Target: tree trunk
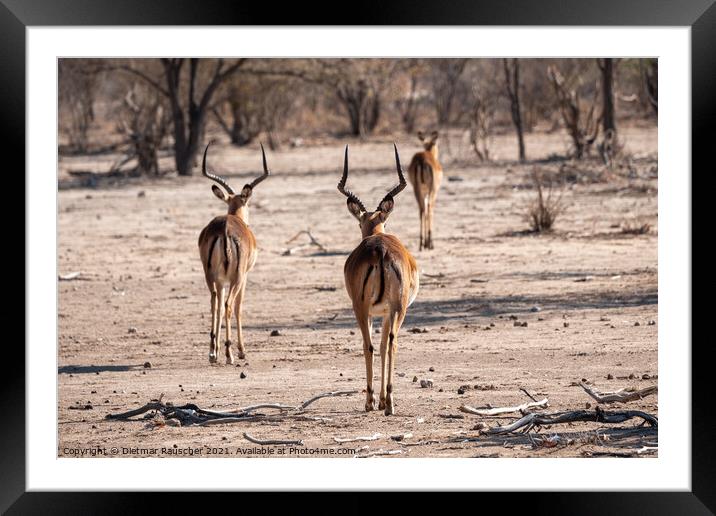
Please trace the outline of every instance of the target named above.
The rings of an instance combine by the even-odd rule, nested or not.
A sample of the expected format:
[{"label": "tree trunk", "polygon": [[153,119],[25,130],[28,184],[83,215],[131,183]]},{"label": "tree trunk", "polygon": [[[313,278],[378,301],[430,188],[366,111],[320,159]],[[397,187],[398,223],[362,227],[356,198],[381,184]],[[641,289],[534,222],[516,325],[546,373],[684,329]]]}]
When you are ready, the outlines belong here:
[{"label": "tree trunk", "polygon": [[526,159],[524,140],[524,131],[521,113],[521,109],[519,93],[520,84],[519,73],[519,59],[513,59],[511,66],[508,59],[503,59],[506,82],[506,86],[511,108],[511,115],[516,131],[518,139],[519,155],[519,160],[523,163]]},{"label": "tree trunk", "polygon": [[602,125],[604,134],[608,134],[609,129],[613,132],[615,138],[617,131],[615,117],[615,109],[613,85],[614,85],[614,58],[604,58],[600,64],[602,79],[603,102]]}]

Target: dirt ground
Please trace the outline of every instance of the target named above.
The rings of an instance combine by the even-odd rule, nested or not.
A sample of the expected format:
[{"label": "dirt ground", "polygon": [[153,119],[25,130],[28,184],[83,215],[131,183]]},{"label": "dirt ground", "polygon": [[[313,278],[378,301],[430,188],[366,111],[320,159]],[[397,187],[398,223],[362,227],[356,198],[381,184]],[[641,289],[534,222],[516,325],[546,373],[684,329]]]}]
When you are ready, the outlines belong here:
[{"label": "dirt ground", "polygon": [[[615,425],[589,423],[559,424],[530,435],[487,436],[474,429],[480,421],[491,427],[516,421],[520,414],[483,417],[460,413],[459,407],[510,406],[530,401],[522,388],[536,398],[549,398],[550,411],[594,409],[595,403],[576,383],[586,378],[599,392],[657,384],[657,128],[623,130],[633,169],[616,171],[606,182],[567,182],[562,195],[567,208],[550,235],[527,234],[524,208],[535,195],[529,174],[533,167],[558,170],[559,162],[519,164],[503,160],[515,154],[513,136],[499,137],[492,143],[497,164],[476,165],[464,140],[456,134],[440,146],[445,175],[435,214],[435,250],[418,252],[419,218],[410,185],[398,198],[386,230],[400,237],[417,259],[421,275],[420,291],[400,331],[394,388],[396,416],[363,412],[365,377],[361,340],[343,283],[343,263],[361,236],[336,187],[342,164],[342,141],[267,152],[273,176],[255,189],[250,222],[259,244],[258,261],[249,276],[243,316],[247,358],[235,366],[208,364],[210,302],[196,242],[201,228],[226,207],[212,195],[205,177],[168,178],[108,188],[60,189],[58,274],[82,272],[75,280],[59,281],[58,416],[58,456],[90,455],[89,449],[118,449],[117,456],[178,456],[190,453],[255,456],[260,448],[243,439],[244,431],[259,439],[303,439],[289,456],[316,456],[330,449],[360,453],[401,450],[397,457],[576,457],[606,454],[632,454],[643,446],[656,447],[656,430],[636,429],[639,418]],[[109,421],[104,415],[134,409],[163,394],[163,401],[225,412],[261,402],[296,404],[322,392],[356,389],[355,395],[318,400],[305,411],[316,420],[288,419],[203,426],[155,426],[140,417],[133,421]],[[376,204],[396,179],[390,139],[351,143],[351,174],[348,185],[369,207]],[[238,189],[261,169],[258,145],[240,149],[221,142],[211,149],[210,163]],[[528,158],[541,161],[567,150],[563,134],[527,134]],[[68,169],[99,169],[115,157],[60,158],[59,179],[66,178]],[[286,256],[283,251],[308,240],[286,241],[307,228],[329,251],[307,248]],[[397,140],[405,168],[419,145],[407,136]],[[658,415],[657,395],[626,406]],[[373,441],[338,444],[334,439],[377,434]],[[648,223],[648,234],[626,234],[621,228]],[[433,380],[433,388],[423,388],[413,378]],[[397,443],[390,435],[413,434]],[[601,169],[594,160],[582,166]],[[656,456],[653,449],[635,456]]]}]

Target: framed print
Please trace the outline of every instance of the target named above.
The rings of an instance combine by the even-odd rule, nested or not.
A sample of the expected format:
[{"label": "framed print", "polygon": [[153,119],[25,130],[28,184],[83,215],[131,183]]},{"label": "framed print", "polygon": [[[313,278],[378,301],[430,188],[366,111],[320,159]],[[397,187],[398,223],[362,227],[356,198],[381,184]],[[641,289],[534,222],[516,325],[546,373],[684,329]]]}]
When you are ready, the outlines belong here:
[{"label": "framed print", "polygon": [[10,149],[25,148],[26,236],[26,342],[5,378],[1,508],[12,513],[41,512],[48,503],[61,510],[144,505],[125,491],[529,491],[545,512],[713,512],[713,443],[704,347],[691,341],[691,168],[705,155],[713,118],[715,8],[709,0],[656,9],[646,3],[530,2],[455,4],[436,10],[428,4],[384,5],[349,20],[316,22],[288,7],[270,20],[257,7],[221,2],[84,3],[68,2],[3,2],[4,112]]}]

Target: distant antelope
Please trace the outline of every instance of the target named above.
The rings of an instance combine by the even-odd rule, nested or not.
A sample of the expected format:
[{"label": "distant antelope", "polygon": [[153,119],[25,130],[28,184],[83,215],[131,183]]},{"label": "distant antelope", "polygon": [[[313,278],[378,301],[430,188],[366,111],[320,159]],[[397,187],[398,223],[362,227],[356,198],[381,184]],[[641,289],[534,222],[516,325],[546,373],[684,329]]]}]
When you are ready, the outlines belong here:
[{"label": "distant antelope", "polygon": [[384,233],[384,227],[387,219],[394,207],[394,197],[406,187],[406,183],[400,163],[397,147],[395,145],[395,156],[399,183],[380,202],[376,211],[369,212],[357,196],[345,188],[348,172],[348,148],[346,145],[343,175],[338,185],[338,190],[347,197],[347,206],[350,213],[358,219],[363,239],[346,260],[344,268],[345,285],[353,305],[353,309],[362,334],[367,380],[365,411],[370,411],[374,409],[373,375],[372,316],[383,316],[380,353],[381,361],[381,384],[379,409],[384,409],[384,415],[394,415],[393,386],[393,373],[397,348],[397,337],[408,307],[415,299],[420,285],[416,261],[396,236]]},{"label": "distant antelope", "polygon": [[432,236],[434,207],[442,176],[442,168],[438,160],[437,131],[432,132],[430,138],[426,139],[422,131],[417,135],[426,150],[416,153],[413,157],[409,166],[408,175],[414,190],[420,213],[420,244],[419,249],[434,249]]},{"label": "distant antelope", "polygon": [[214,218],[200,233],[198,244],[207,284],[211,294],[212,327],[211,325],[209,363],[216,363],[222,320],[225,316],[226,337],[225,344],[226,364],[233,364],[233,356],[231,350],[231,320],[232,310],[236,310],[238,354],[239,359],[245,358],[241,321],[241,309],[248,273],[254,266],[257,254],[256,240],[248,225],[249,217],[248,203],[254,188],[269,175],[264,148],[261,144],[263,163],[263,174],[244,186],[240,194],[236,194],[224,179],[208,172],[206,168],[206,160],[209,144],[205,149],[202,164],[202,174],[222,186],[224,191],[216,185],[212,186],[212,192],[229,206],[227,215]]}]

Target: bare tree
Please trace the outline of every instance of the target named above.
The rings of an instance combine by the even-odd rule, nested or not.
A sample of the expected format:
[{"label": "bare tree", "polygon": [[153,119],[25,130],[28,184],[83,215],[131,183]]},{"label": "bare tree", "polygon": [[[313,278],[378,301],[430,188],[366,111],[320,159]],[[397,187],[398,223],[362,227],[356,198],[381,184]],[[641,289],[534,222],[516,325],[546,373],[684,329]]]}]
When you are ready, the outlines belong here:
[{"label": "bare tree", "polygon": [[418,89],[419,71],[418,67],[414,66],[408,71],[408,91],[406,95],[397,101],[397,106],[405,132],[411,134],[415,131],[418,103],[418,98],[417,93]]},{"label": "bare tree", "polygon": [[227,121],[219,107],[214,107],[212,110],[219,124],[229,136],[234,145],[245,145],[251,142],[262,132],[268,133],[269,145],[273,148],[278,145],[275,132],[281,129],[295,101],[295,80],[287,77],[279,77],[259,76],[242,73],[234,76],[227,84],[226,93],[222,102],[228,109],[230,120]]},{"label": "bare tree", "polygon": [[[575,158],[580,159],[588,152],[597,137],[599,129],[599,118],[594,115],[598,99],[599,89],[595,84],[595,93],[592,101],[585,110],[579,95],[579,77],[577,73],[568,82],[555,66],[549,65],[547,71],[555,92],[565,126],[572,140]],[[570,84],[576,82],[576,85]]]},{"label": "bare tree", "polygon": [[128,92],[118,113],[118,131],[127,138],[128,148],[125,157],[112,168],[117,169],[127,162],[133,159],[137,159],[137,165],[134,172],[137,175],[159,175],[160,171],[158,163],[158,151],[166,135],[169,124],[169,117],[159,93],[146,87],[135,84]]},{"label": "bare tree", "polygon": [[64,116],[59,119],[64,122],[61,127],[67,135],[72,151],[81,153],[87,151],[88,143],[88,132],[91,124],[94,119],[94,103],[98,85],[98,75],[93,66],[86,66],[86,60],[72,59],[60,59],[58,63],[58,88],[60,106],[65,108]]},{"label": "bare tree", "polygon": [[490,161],[489,148],[489,140],[492,120],[494,115],[495,107],[494,98],[487,93],[485,89],[476,84],[473,86],[473,101],[472,116],[470,122],[470,141],[477,156],[480,161]]},{"label": "bare tree", "polygon": [[228,65],[223,59],[173,58],[159,58],[162,70],[161,77],[132,64],[122,63],[112,68],[122,70],[140,78],[167,98],[172,116],[175,162],[178,174],[186,176],[192,175],[194,162],[202,140],[208,114],[210,110],[213,98],[220,86],[240,68],[247,59],[236,59]]},{"label": "bare tree", "polygon": [[645,94],[655,114],[658,114],[658,61],[656,58],[648,59],[645,66],[640,60],[640,68],[641,68]]},{"label": "bare tree", "polygon": [[617,133],[615,114],[614,88],[614,77],[617,60],[610,58],[597,59],[597,64],[601,72],[602,97],[603,101],[602,110],[602,128],[605,135],[610,131],[614,140],[616,139]]},{"label": "bare tree", "polygon": [[443,126],[449,124],[451,121],[455,96],[459,86],[459,80],[464,71],[469,59],[431,59],[429,79],[433,95],[433,101],[436,113],[438,125]]},{"label": "bare tree", "polygon": [[510,110],[513,123],[518,137],[519,155],[519,159],[522,163],[526,160],[524,140],[523,132],[524,132],[521,112],[520,97],[520,60],[515,58],[511,59],[504,58],[503,62],[506,92],[510,102]]}]

